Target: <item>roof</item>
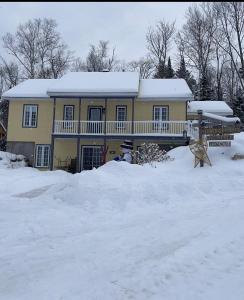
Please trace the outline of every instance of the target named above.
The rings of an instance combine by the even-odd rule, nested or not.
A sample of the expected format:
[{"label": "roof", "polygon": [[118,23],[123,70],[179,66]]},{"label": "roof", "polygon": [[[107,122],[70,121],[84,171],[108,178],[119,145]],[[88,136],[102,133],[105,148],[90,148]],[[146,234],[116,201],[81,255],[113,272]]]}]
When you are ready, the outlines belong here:
[{"label": "roof", "polygon": [[193,99],[193,96],[191,91],[188,85],[184,79],[141,79],[140,82],[140,86],[138,98],[143,99],[149,99],[156,100],[154,99],[176,100],[181,100],[185,101]]},{"label": "roof", "polygon": [[6,99],[9,98],[50,98],[47,94],[47,89],[55,83],[57,79],[28,79],[19,84],[14,87],[3,93],[2,97]]},{"label": "roof", "polygon": [[225,101],[192,101],[188,103],[188,108],[187,110],[188,114],[196,114],[197,112],[197,110],[203,110],[204,112],[211,113],[224,116],[233,114],[233,110],[229,107]]},{"label": "roof", "polygon": [[184,79],[139,79],[139,73],[135,72],[70,72],[59,79],[28,79],[2,94],[2,98],[6,99],[27,98],[33,99],[37,98],[41,98],[45,99],[51,96],[76,97],[114,97],[137,97],[143,101],[157,100],[186,101],[193,99],[192,92]]},{"label": "roof", "polygon": [[50,95],[63,95],[98,96],[136,96],[138,92],[139,82],[139,74],[136,72],[70,72],[57,81],[48,89],[47,93]]}]

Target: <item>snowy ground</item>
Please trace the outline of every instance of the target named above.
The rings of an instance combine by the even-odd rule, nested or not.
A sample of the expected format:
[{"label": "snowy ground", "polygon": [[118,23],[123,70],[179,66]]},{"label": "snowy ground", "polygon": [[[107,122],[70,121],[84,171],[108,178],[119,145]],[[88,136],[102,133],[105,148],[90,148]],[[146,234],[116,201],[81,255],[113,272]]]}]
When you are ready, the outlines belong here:
[{"label": "snowy ground", "polygon": [[[209,148],[209,155],[214,167],[193,168],[193,156],[187,147],[182,147],[172,150],[169,154],[176,160],[160,164],[155,168],[130,165],[124,162],[110,162],[96,170],[73,175],[61,171],[43,172],[29,168],[8,169],[4,158],[0,164],[0,299],[7,300],[101,300],[147,299],[188,300],[244,300],[244,160],[233,161],[229,158],[236,152],[244,154],[244,134],[235,134],[235,140],[232,148]],[[0,152],[0,157],[6,155]]]}]

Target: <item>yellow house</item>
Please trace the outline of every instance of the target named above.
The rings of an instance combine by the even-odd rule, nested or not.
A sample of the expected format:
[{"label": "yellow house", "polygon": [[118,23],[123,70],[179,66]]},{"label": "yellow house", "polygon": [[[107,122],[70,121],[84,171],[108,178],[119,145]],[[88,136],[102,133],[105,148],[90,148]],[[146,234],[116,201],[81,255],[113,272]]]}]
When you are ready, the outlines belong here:
[{"label": "yellow house", "polygon": [[126,139],[132,139],[135,151],[143,142],[155,142],[167,150],[178,145],[184,145],[189,139],[189,134],[187,118],[187,101],[192,99],[192,94],[184,79],[139,79],[139,74],[135,72],[71,72],[58,79],[28,79],[3,94],[1,98],[9,100],[9,112],[7,138],[7,151],[18,154],[23,154],[29,159],[30,165],[43,169],[52,169],[66,168],[77,172],[99,166],[106,161],[111,160],[120,154],[120,145]]}]

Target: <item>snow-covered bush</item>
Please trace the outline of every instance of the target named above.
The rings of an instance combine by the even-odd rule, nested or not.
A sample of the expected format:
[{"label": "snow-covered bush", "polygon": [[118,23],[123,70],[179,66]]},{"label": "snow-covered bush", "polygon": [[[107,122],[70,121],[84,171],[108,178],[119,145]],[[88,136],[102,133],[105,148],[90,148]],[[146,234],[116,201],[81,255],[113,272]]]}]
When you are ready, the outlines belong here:
[{"label": "snow-covered bush", "polygon": [[157,162],[161,162],[171,160],[173,160],[174,159],[170,157],[165,150],[161,150],[158,144],[152,143],[143,143],[139,149],[137,151],[133,151],[132,154],[133,157],[136,164],[143,165],[147,163],[148,163],[152,166],[156,167],[155,163]]}]

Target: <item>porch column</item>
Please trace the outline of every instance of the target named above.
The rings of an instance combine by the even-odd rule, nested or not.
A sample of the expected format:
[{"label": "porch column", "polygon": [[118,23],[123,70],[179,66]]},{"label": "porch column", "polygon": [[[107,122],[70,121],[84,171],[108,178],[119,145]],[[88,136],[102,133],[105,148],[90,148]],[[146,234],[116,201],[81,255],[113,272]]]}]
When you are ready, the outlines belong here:
[{"label": "porch column", "polygon": [[55,142],[54,134],[55,124],[56,108],[56,97],[54,97],[53,100],[53,120],[52,125],[51,140],[50,157],[50,165],[49,169],[52,170],[53,170],[54,153],[54,140]]},{"label": "porch column", "polygon": [[77,153],[76,168],[76,172],[80,172],[80,131],[81,133],[80,127],[81,129],[80,123],[81,107],[81,99],[79,96],[78,116],[78,130],[77,134],[78,132],[77,143]]},{"label": "porch column", "polygon": [[107,127],[106,129],[107,123],[106,124],[107,118],[107,98],[105,98],[105,107],[104,122],[104,142],[103,157],[103,163],[106,163],[106,150],[107,144],[106,145],[107,138],[106,140]]},{"label": "porch column", "polygon": [[135,98],[132,98],[132,122],[131,133],[134,134],[134,106]]}]

